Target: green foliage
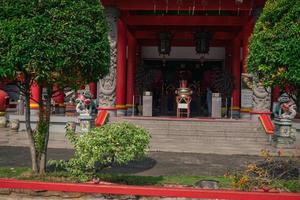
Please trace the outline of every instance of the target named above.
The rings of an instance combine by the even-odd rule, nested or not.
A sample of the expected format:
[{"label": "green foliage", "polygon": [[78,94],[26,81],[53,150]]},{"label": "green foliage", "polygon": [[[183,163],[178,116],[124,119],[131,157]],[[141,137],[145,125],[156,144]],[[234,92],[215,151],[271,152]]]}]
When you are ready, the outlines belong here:
[{"label": "green foliage", "polygon": [[283,87],[287,84],[300,87],[300,6],[300,0],[267,0],[266,4],[255,26],[254,32],[250,40],[249,49],[248,62],[247,66],[249,71],[258,74],[259,78],[263,80],[266,85],[273,86],[278,85]]},{"label": "green foliage", "polygon": [[276,157],[271,155],[269,151],[265,150],[262,150],[263,162],[255,163],[249,163],[244,171],[238,171],[233,173],[229,176],[232,180],[232,187],[242,190],[251,191],[257,189],[265,189],[280,188],[292,192],[299,191],[300,183],[299,174],[298,169],[300,165],[298,158],[290,157]]},{"label": "green foliage", "polygon": [[1,167],[0,170],[0,178],[15,178],[20,177],[23,173],[31,171],[30,170],[30,169],[23,167],[19,167],[15,168],[11,167]]},{"label": "green foliage", "polygon": [[33,76],[36,81],[41,82],[56,83],[62,86],[77,86],[89,82],[96,81],[108,71],[110,54],[107,36],[107,28],[104,17],[103,10],[98,0],[77,0],[71,1],[49,0],[9,0],[0,2],[0,77],[7,77],[14,79],[18,72],[27,73]]},{"label": "green foliage", "polygon": [[45,136],[48,129],[49,124],[46,123],[46,121],[42,120],[38,122],[37,129],[35,131],[33,137],[34,135],[34,141],[37,153],[42,153],[43,149],[44,151],[45,143]]},{"label": "green foliage", "polygon": [[73,175],[86,180],[97,173],[97,171],[112,166],[112,164],[125,164],[135,159],[138,159],[144,156],[150,140],[150,135],[146,130],[129,123],[123,122],[121,123],[108,124],[100,128],[93,129],[89,132],[79,136],[75,139],[76,136],[71,131],[67,131],[67,136],[74,146],[75,156],[65,163],[64,162],[58,161],[61,168],[65,164],[65,168]]}]

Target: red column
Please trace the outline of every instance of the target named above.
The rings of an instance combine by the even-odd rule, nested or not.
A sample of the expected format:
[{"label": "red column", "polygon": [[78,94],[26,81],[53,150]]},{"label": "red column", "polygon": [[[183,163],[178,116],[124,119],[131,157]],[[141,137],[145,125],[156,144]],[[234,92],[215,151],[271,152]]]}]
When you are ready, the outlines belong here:
[{"label": "red column", "polygon": [[278,102],[278,99],[280,95],[280,88],[281,87],[277,86],[272,90],[272,102]]},{"label": "red column", "polygon": [[240,46],[241,42],[240,37],[235,37],[237,38],[233,39],[232,50],[232,71],[234,78],[234,89],[232,94],[233,100],[233,107],[232,109],[236,111],[239,111],[240,107],[240,82],[241,78],[240,61]]},{"label": "red column", "polygon": [[247,71],[247,59],[248,53],[249,39],[252,33],[254,24],[253,20],[252,20],[244,26],[243,31],[243,61],[242,73],[246,73]]},{"label": "red column", "polygon": [[226,55],[225,59],[225,63],[226,69],[230,72],[232,72],[232,66],[231,68],[232,62],[232,47],[231,45],[227,45],[226,47],[225,45],[225,57]]},{"label": "red column", "polygon": [[34,110],[36,110],[39,108],[38,101],[39,103],[40,93],[40,88],[38,84],[37,83],[33,83],[31,86],[30,91],[30,108]]},{"label": "red column", "polygon": [[64,92],[62,90],[58,90],[60,89],[56,86],[53,87],[54,94],[52,96],[53,99],[56,104],[58,104],[58,106],[64,106]]},{"label": "red column", "polygon": [[116,79],[117,77],[116,84],[116,101],[117,115],[118,113],[121,115],[125,114],[125,110],[126,108],[125,103],[126,93],[125,95],[126,85],[126,29],[125,24],[121,21],[123,20],[119,19],[117,25],[118,29],[117,50],[117,72]]},{"label": "red column", "polygon": [[132,33],[128,31],[127,37],[128,35],[128,54],[127,73],[127,86],[126,107],[128,108],[132,108],[133,104],[133,98],[135,86],[135,76],[136,60],[137,44],[136,40],[132,34]]},{"label": "red column", "polygon": [[94,100],[95,99],[97,98],[97,84],[94,82],[93,82],[89,84],[90,92]]}]

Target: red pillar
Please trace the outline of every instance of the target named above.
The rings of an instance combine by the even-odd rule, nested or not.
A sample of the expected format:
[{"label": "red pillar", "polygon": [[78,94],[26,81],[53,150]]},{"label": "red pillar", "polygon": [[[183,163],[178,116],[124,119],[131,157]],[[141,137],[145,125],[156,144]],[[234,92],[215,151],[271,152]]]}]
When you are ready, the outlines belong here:
[{"label": "red pillar", "polygon": [[64,92],[62,90],[58,90],[60,89],[56,86],[54,86],[53,89],[54,93],[55,92],[52,96],[53,99],[56,105],[57,103],[59,107],[60,105],[61,107],[64,106]]},{"label": "red pillar", "polygon": [[128,55],[127,74],[127,86],[126,107],[130,109],[132,108],[133,104],[133,98],[135,86],[135,76],[136,60],[137,44],[136,40],[132,34],[132,33],[128,31],[127,37],[128,35]]},{"label": "red pillar", "polygon": [[34,110],[36,110],[39,108],[38,101],[39,103],[40,93],[40,88],[38,84],[37,83],[33,83],[31,86],[30,91],[30,108]]},{"label": "red pillar", "polygon": [[126,106],[125,105],[126,96],[125,92],[126,88],[126,29],[125,25],[121,19],[118,19],[117,27],[118,27],[117,51],[117,61],[116,90],[116,102],[117,114],[122,115],[126,114],[125,113]]},{"label": "red pillar", "polygon": [[241,42],[240,37],[235,37],[237,38],[233,39],[232,50],[232,71],[234,78],[234,89],[232,94],[233,100],[233,104],[232,102],[233,107],[232,109],[237,112],[239,112],[240,106],[240,82],[241,78],[240,61],[240,46]]},{"label": "red pillar", "polygon": [[226,55],[225,59],[225,63],[226,69],[230,72],[232,72],[232,66],[231,68],[232,64],[232,47],[231,45],[227,45],[226,47],[225,45],[225,57]]},{"label": "red pillar", "polygon": [[249,40],[252,33],[254,24],[253,20],[252,20],[244,26],[243,31],[243,53],[242,51],[243,58],[242,73],[247,73],[247,60],[248,52]]},{"label": "red pillar", "polygon": [[280,87],[279,86],[275,86],[277,87],[273,88],[272,93],[272,102],[278,102],[278,99],[280,95]]},{"label": "red pillar", "polygon": [[97,84],[94,82],[93,82],[89,84],[90,92],[92,96],[93,99],[96,99],[97,97]]}]

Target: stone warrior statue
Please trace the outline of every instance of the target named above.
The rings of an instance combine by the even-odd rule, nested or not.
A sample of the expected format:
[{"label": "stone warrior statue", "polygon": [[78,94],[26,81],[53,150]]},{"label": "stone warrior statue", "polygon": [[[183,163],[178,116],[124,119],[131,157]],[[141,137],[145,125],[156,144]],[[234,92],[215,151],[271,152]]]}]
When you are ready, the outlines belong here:
[{"label": "stone warrior statue", "polygon": [[81,91],[78,97],[75,102],[76,102],[76,112],[80,114],[81,115],[91,115],[93,107],[93,102],[91,93],[87,90],[82,90],[84,91]]},{"label": "stone warrior statue", "polygon": [[275,114],[276,117],[274,121],[275,127],[275,133],[272,138],[273,139],[273,143],[276,147],[283,148],[289,148],[293,146],[296,139],[296,132],[295,128],[292,127],[292,120],[296,115],[296,105],[294,101],[287,93],[284,93],[279,97],[278,102],[279,100],[279,105]]},{"label": "stone warrior statue", "polygon": [[243,83],[248,87],[246,88],[252,89],[253,93],[253,97],[252,101],[253,111],[266,112],[270,111],[271,104],[271,100],[270,93],[271,95],[271,90],[270,88],[266,88],[260,80],[255,76],[244,76],[243,79]]},{"label": "stone warrior statue", "polygon": [[296,111],[296,105],[294,101],[287,93],[284,93],[279,97],[278,102],[280,103],[279,108],[278,118],[284,119],[288,119],[290,120],[294,118],[295,118],[297,112]]}]

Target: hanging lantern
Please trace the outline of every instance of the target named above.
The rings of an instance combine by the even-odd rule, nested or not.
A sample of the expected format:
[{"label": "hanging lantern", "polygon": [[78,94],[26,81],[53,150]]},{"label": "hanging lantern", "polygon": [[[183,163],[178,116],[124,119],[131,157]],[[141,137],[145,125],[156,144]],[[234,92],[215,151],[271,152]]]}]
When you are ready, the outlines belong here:
[{"label": "hanging lantern", "polygon": [[209,51],[209,42],[211,38],[211,34],[209,32],[203,31],[201,32],[196,32],[195,36],[196,46],[196,50],[197,54],[207,54]]},{"label": "hanging lantern", "polygon": [[241,4],[243,3],[243,0],[235,0],[235,4],[238,4],[236,5]]},{"label": "hanging lantern", "polygon": [[167,32],[163,32],[159,34],[159,45],[158,47],[159,55],[164,55],[162,56],[168,55],[170,54],[171,48],[171,33]]}]

